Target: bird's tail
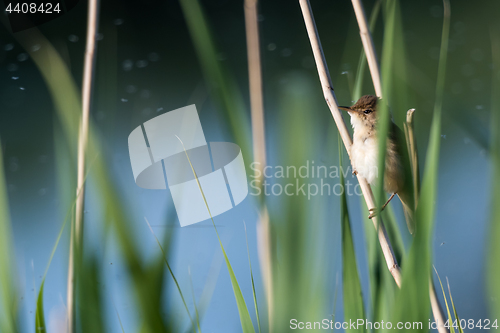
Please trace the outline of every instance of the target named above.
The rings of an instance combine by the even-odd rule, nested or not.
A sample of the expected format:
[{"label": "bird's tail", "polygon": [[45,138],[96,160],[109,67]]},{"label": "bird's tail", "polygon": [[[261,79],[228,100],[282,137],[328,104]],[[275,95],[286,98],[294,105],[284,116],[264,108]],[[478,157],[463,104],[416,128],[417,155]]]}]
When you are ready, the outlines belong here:
[{"label": "bird's tail", "polygon": [[415,231],[414,211],[413,204],[410,204],[410,198],[408,198],[408,196],[403,193],[397,195],[400,199],[403,206],[404,214],[408,229],[410,233],[410,234],[414,235]]}]

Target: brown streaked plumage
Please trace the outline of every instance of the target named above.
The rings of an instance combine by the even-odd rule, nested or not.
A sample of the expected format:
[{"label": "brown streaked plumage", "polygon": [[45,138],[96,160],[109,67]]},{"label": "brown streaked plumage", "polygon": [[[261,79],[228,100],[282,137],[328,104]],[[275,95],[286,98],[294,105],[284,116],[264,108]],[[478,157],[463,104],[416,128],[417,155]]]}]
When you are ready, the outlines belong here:
[{"label": "brown streaked plumage", "polygon": [[[370,184],[374,184],[378,175],[378,147],[377,124],[378,119],[377,110],[378,97],[371,95],[364,95],[355,104],[349,107],[338,107],[349,113],[354,132],[353,137],[353,144],[351,148],[351,158],[355,173],[358,173],[366,179]],[[406,180],[403,162],[403,154],[402,147],[404,147],[402,131],[391,121],[390,129],[387,140],[384,176],[384,190],[392,194],[387,202],[382,206],[382,210],[397,193],[403,205],[405,216],[410,233],[414,234],[413,213],[413,205],[409,204],[414,201],[411,197],[411,179]],[[373,211],[369,217],[373,217],[375,213]]]}]

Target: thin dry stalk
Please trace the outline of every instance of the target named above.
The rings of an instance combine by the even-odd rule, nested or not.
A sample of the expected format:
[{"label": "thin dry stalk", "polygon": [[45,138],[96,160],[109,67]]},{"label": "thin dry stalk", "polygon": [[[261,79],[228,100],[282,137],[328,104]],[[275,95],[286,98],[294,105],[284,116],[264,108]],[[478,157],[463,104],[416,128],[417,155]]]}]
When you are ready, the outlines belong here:
[{"label": "thin dry stalk", "polygon": [[268,315],[268,331],[273,333],[273,311],[274,307],[273,284],[272,261],[271,250],[270,223],[268,211],[266,206],[262,204],[259,215],[259,222],[257,225],[257,242],[259,261],[263,279],[266,296]]},{"label": "thin dry stalk", "polygon": [[257,0],[245,0],[245,17],[246,29],[247,49],[249,72],[249,83],[251,111],[253,144],[254,160],[262,164],[261,168],[266,165],[266,158],[264,120],[261,67],[260,50],[258,23]]},{"label": "thin dry stalk", "polygon": [[[245,0],[244,8],[245,12],[246,35],[249,72],[249,83],[252,125],[252,133],[254,161],[258,163],[256,170],[256,175],[259,175],[258,171],[260,171],[260,178],[257,178],[258,183],[262,183],[263,171],[266,165],[265,129],[262,84],[262,79],[259,36],[257,0]],[[264,203],[262,203],[257,230],[259,260],[262,272],[266,294],[268,312],[269,328],[272,329],[272,321],[273,299],[271,245],[270,240],[269,217],[267,209]]]},{"label": "thin dry stalk", "polygon": [[435,288],[434,283],[432,278],[430,276],[429,281],[429,292],[431,307],[437,327],[439,333],[448,333],[448,330],[445,326],[444,328],[445,320],[444,314],[439,302]]},{"label": "thin dry stalk", "polygon": [[368,25],[364,9],[361,0],[352,0],[352,2],[359,27],[360,31],[360,35],[368,63],[374,87],[376,94],[379,98],[382,98],[382,89],[380,75],[380,71],[377,58],[373,41]]},{"label": "thin dry stalk", "polygon": [[77,195],[75,211],[75,222],[71,232],[69,265],[68,272],[67,308],[68,310],[68,333],[75,332],[75,327],[74,312],[75,308],[74,304],[75,288],[75,255],[81,254],[83,229],[84,190],[86,153],[88,142],[89,120],[94,71],[96,43],[96,38],[98,22],[98,10],[99,0],[89,0],[88,7],[87,34],[82,87],[82,116],[80,124],[78,145],[77,162]]},{"label": "thin dry stalk", "polygon": [[[336,98],[333,90],[330,76],[317,30],[311,9],[310,4],[308,0],[300,0],[299,2],[301,7],[317,68],[324,95],[349,156],[351,158],[351,151],[352,141],[337,104]],[[372,219],[377,232],[378,237],[388,268],[394,279],[399,287],[401,286],[401,273],[400,268],[395,257],[393,249],[381,218],[379,216]],[[368,208],[376,208],[374,197],[371,188],[363,176],[357,175],[358,181],[360,186]]]}]

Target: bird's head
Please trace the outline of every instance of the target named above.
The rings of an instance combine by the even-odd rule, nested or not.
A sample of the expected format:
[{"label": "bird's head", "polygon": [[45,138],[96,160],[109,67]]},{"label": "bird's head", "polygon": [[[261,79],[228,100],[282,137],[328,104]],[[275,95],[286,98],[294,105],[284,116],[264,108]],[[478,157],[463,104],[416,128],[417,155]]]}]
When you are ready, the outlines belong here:
[{"label": "bird's head", "polygon": [[359,125],[372,126],[376,125],[377,117],[377,104],[378,100],[377,96],[371,95],[364,95],[353,105],[349,107],[343,106],[339,106],[339,109],[347,111],[351,117],[351,123],[355,126]]}]

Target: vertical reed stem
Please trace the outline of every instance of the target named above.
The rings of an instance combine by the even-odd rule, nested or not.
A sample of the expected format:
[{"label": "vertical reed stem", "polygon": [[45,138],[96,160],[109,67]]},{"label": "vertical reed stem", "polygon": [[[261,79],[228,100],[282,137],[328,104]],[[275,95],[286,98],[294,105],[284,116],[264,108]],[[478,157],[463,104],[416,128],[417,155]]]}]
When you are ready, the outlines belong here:
[{"label": "vertical reed stem", "polygon": [[[254,161],[258,163],[256,170],[256,175],[260,174],[260,178],[257,178],[259,184],[261,184],[266,164],[265,129],[262,84],[262,77],[258,23],[258,0],[246,0],[244,4],[246,31],[249,79],[250,100],[251,108],[252,132]],[[259,260],[261,267],[265,288],[268,312],[269,331],[272,331],[273,290],[271,246],[270,241],[270,235],[269,216],[265,203],[261,202],[259,221],[257,229]]]},{"label": "vertical reed stem", "polygon": [[251,108],[252,130],[253,146],[254,160],[261,164],[260,168],[263,169],[266,164],[265,131],[264,122],[264,116],[261,66],[258,21],[257,0],[245,0],[245,14],[246,32],[249,78],[250,100]]},{"label": "vertical reed stem", "polygon": [[67,305],[68,313],[68,332],[71,333],[75,331],[75,279],[75,264],[79,262],[79,258],[81,255],[83,235],[83,220],[85,171],[86,153],[88,142],[89,120],[90,108],[92,96],[93,80],[95,69],[95,61],[96,39],[98,20],[98,10],[99,0],[89,0],[88,7],[87,32],[83,79],[82,86],[82,115],[80,123],[78,144],[77,161],[77,194],[74,225],[72,226],[70,244],[70,253],[68,273]]},{"label": "vertical reed stem", "polygon": [[368,25],[364,9],[361,0],[352,0],[352,2],[357,20],[359,26],[362,43],[364,48],[370,71],[374,87],[376,94],[379,98],[382,98],[382,89],[380,75],[380,71],[377,58],[373,41]]}]

